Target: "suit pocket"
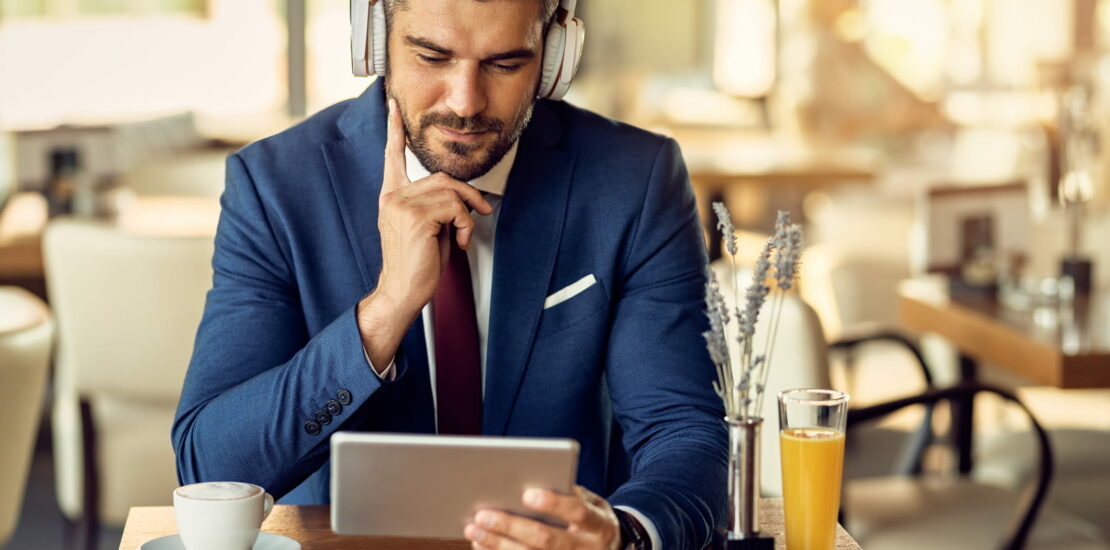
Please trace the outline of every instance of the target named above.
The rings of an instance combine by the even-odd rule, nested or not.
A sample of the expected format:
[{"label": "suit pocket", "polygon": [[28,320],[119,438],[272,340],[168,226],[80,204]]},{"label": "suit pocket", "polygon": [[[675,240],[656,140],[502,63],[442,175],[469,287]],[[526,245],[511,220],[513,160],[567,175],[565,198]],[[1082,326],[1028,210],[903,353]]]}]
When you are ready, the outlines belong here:
[{"label": "suit pocket", "polygon": [[595,283],[572,297],[543,310],[538,331],[537,338],[546,336],[574,326],[591,317],[607,310],[608,302],[608,295],[601,280],[597,279]]}]

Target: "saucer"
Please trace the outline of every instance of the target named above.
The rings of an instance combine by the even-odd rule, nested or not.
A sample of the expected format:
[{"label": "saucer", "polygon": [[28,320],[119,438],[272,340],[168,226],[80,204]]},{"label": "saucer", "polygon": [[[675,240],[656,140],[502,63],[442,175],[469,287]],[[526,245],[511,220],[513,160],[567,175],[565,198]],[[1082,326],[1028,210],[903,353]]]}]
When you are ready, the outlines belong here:
[{"label": "saucer", "polygon": [[[260,532],[252,550],[301,550],[300,543],[288,537],[274,533]],[[174,534],[150,540],[142,544],[138,550],[184,550],[184,545],[178,534]]]}]

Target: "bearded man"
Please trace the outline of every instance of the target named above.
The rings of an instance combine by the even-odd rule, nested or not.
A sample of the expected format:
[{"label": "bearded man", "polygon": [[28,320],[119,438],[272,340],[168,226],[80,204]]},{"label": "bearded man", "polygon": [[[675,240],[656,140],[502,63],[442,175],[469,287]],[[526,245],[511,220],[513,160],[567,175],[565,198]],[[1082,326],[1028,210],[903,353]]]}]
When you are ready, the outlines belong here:
[{"label": "bearded man", "polygon": [[716,376],[702,340],[705,252],[695,201],[675,142],[538,95],[543,78],[544,42],[551,26],[567,16],[556,0],[393,0],[386,3],[388,70],[358,98],[340,103],[289,129],[230,155],[213,263],[215,273],[172,432],[181,482],[234,480],[257,483],[287,504],[327,504],[329,492],[329,436],[338,430],[575,438],[581,446],[576,492],[530,491],[521,497],[527,507],[566,521],[561,528],[494,510],[482,510],[461,533],[477,548],[702,548],[724,516],[727,444],[721,403],[711,389]]}]

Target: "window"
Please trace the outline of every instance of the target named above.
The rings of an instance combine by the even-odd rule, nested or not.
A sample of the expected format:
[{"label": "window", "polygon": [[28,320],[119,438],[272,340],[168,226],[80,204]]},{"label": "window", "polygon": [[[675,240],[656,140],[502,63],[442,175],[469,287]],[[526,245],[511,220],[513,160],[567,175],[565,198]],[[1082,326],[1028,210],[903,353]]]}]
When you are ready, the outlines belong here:
[{"label": "window", "polygon": [[724,92],[743,97],[761,97],[769,94],[776,81],[777,35],[777,18],[775,0],[716,0],[713,78],[718,88]]},{"label": "window", "polygon": [[192,14],[202,16],[206,15],[206,0],[0,0],[0,19],[18,18],[69,17],[76,16],[114,14],[151,14],[174,13]]},{"label": "window", "polygon": [[[25,13],[36,3],[48,16],[6,18],[0,24],[0,130],[15,130],[50,127],[60,124],[96,123],[143,119],[190,111],[196,113],[199,121],[283,113],[287,93],[285,27],[279,8],[280,0],[99,0],[102,9],[115,5],[145,5],[150,9],[185,9],[188,5],[208,11],[204,17],[176,13],[125,12],[83,16],[53,16],[52,8],[66,4],[72,8],[87,0],[19,2]],[[6,10],[16,5],[16,0],[0,0]]]}]

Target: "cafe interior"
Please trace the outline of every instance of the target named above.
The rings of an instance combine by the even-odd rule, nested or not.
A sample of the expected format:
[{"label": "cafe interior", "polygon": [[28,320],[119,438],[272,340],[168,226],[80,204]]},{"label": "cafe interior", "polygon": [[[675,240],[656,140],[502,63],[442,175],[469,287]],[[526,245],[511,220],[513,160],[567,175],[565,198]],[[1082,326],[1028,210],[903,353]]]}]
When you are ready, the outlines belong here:
[{"label": "cafe interior", "polygon": [[[708,258],[728,303],[743,290],[781,210],[802,226],[805,242],[796,288],[784,290],[767,390],[827,386],[850,394],[839,520],[849,537],[866,549],[961,548],[1110,549],[1110,293],[1110,103],[1110,0],[579,0],[576,14],[589,28],[581,66],[564,101],[672,138],[679,143],[705,229]],[[0,418],[0,549],[120,549],[132,507],[169,506],[178,483],[169,431],[212,275],[211,263],[228,154],[362,92],[372,81],[351,75],[349,5],[341,0],[0,0]],[[774,398],[765,401],[760,487],[765,498],[782,496]],[[718,224],[714,202],[726,205],[731,224]],[[735,251],[721,228],[734,229]]]}]

